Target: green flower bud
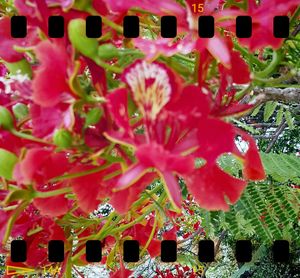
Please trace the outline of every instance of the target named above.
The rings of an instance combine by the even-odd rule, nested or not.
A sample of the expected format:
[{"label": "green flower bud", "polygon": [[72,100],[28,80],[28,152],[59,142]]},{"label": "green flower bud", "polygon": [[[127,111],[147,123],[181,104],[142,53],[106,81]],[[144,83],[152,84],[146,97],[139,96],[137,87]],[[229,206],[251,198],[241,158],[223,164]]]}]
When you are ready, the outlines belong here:
[{"label": "green flower bud", "polygon": [[72,44],[75,48],[77,50],[83,54],[83,55],[92,59],[96,58],[97,56],[98,43],[97,39],[92,38],[88,38],[86,35],[86,21],[83,19],[73,19],[75,20],[71,20],[68,26],[68,32],[69,38]]},{"label": "green flower bud", "polygon": [[100,120],[102,116],[103,113],[101,109],[99,108],[94,108],[92,109],[88,112],[86,116],[86,120],[85,125],[88,126],[97,124]]},{"label": "green flower bud", "polygon": [[14,127],[14,121],[12,115],[8,109],[2,106],[0,106],[0,128],[4,129],[5,130],[12,130]]},{"label": "green flower bud", "polygon": [[119,57],[120,55],[118,48],[116,48],[113,44],[107,43],[109,44],[103,44],[98,47],[98,57],[105,60],[109,60],[116,57]]},{"label": "green flower bud", "polygon": [[27,105],[26,105],[22,103],[18,103],[16,104],[12,107],[12,108],[14,115],[18,120],[22,120],[23,119],[27,116],[28,116],[29,112]]},{"label": "green flower bud", "polygon": [[72,136],[70,132],[66,130],[62,129],[58,130],[57,130],[54,135],[53,140],[56,146],[63,148],[69,148],[72,144]]}]

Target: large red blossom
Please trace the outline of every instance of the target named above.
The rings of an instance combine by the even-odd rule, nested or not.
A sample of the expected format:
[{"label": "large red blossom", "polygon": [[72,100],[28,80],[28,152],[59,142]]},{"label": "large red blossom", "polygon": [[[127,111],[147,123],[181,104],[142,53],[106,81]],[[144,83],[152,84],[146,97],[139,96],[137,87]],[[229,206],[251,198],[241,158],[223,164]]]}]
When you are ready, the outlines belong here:
[{"label": "large red blossom", "polygon": [[[127,93],[123,90],[117,90],[109,95],[109,107],[113,116],[122,129],[120,133],[112,132],[107,132],[107,137],[114,141],[132,145],[136,148],[136,154],[138,162],[130,166],[126,172],[118,181],[116,188],[121,189],[125,188],[131,185],[147,172],[151,168],[155,168],[160,176],[166,181],[166,189],[172,201],[176,207],[180,207],[180,189],[177,183],[176,173],[186,174],[192,171],[194,163],[192,157],[187,157],[181,154],[195,146],[195,142],[185,135],[180,122],[177,123],[174,118],[168,117],[166,104],[170,102],[171,98],[176,100],[181,89],[181,83],[176,78],[173,72],[164,65],[159,63],[154,63],[150,64],[144,61],[137,61],[125,70],[121,78],[127,83],[133,98],[140,111],[144,117],[144,121],[138,124],[144,124],[145,132],[143,136],[135,134],[134,130],[129,124],[129,119],[127,113]],[[172,132],[168,135],[168,128],[171,128]],[[174,150],[177,146],[178,150]]]},{"label": "large red blossom", "polygon": [[[203,202],[203,198],[210,199],[209,208],[226,210],[228,206],[225,201],[224,197],[229,195],[231,203],[235,203],[246,185],[246,181],[234,178],[217,168],[217,159],[224,153],[230,152],[239,155],[245,162],[245,173],[249,172],[248,166],[252,163],[251,156],[245,156],[236,149],[234,140],[238,132],[232,125],[223,121],[219,118],[222,114],[228,115],[242,111],[250,107],[234,102],[234,92],[226,106],[223,102],[223,97],[226,92],[224,80],[221,85],[217,100],[213,102],[210,93],[207,89],[193,86],[182,87],[180,80],[175,79],[174,74],[162,64],[137,61],[125,70],[121,78],[127,84],[133,99],[144,118],[143,122],[139,122],[134,126],[145,131],[139,135],[129,123],[129,117],[127,107],[127,94],[125,89],[119,89],[108,95],[110,111],[120,128],[119,132],[107,132],[107,137],[117,143],[133,145],[137,162],[129,167],[125,173],[120,177],[116,185],[117,190],[126,188],[138,180],[150,169],[154,168],[163,180],[171,201],[175,207],[180,207],[181,201],[181,195],[177,179],[177,175],[189,177],[188,186],[192,192],[196,194],[196,198],[203,207],[208,207],[208,202]],[[206,167],[199,170],[194,169],[194,160],[197,156],[206,159]],[[257,169],[257,175],[246,177],[250,179],[264,179],[263,167],[259,163]],[[227,181],[222,191],[218,190],[218,186],[210,186],[220,183],[225,176]],[[256,145],[251,142],[249,151],[257,153]],[[202,179],[200,186],[196,179]]]}]

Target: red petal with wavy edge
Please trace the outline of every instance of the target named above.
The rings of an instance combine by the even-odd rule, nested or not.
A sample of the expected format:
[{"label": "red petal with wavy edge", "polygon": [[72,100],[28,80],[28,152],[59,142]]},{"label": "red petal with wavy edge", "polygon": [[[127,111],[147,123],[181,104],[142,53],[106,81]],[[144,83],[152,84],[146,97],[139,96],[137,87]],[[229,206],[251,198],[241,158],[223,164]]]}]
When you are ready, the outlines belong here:
[{"label": "red petal with wavy edge", "polygon": [[228,211],[229,207],[225,200],[225,195],[233,205],[238,200],[243,191],[247,184],[247,182],[233,177],[228,174],[220,169],[216,164],[212,165],[213,166],[206,165],[195,171],[195,173],[187,177],[186,176],[187,185],[189,192],[191,192],[200,206],[208,210],[221,210]]},{"label": "red petal with wavy edge", "polygon": [[[121,191],[115,192],[112,196],[110,200],[110,204],[114,207],[119,214],[126,214],[130,208],[133,203],[137,200],[138,200],[140,193],[149,185],[150,185],[157,176],[155,173],[147,173],[129,188]],[[123,197],[126,196],[126,198]]]},{"label": "red petal with wavy edge", "polygon": [[107,15],[109,12],[107,7],[105,1],[101,0],[93,0],[92,3],[93,8],[101,15]]},{"label": "red petal with wavy edge", "polygon": [[68,203],[69,203],[67,199],[66,199],[64,195],[60,195],[56,196],[47,198],[38,198],[34,199],[33,203],[39,210],[41,214],[46,216],[53,217],[64,215],[68,212],[69,208]]},{"label": "red petal with wavy edge", "polygon": [[177,229],[174,225],[174,227],[168,231],[164,232],[162,235],[164,240],[176,240],[177,238]]},{"label": "red petal with wavy edge", "polygon": [[230,51],[231,59],[231,68],[230,73],[233,79],[233,82],[238,84],[242,84],[249,83],[250,81],[250,72],[249,67],[246,63],[242,58],[239,52],[232,50]]},{"label": "red petal with wavy edge", "polygon": [[[266,178],[266,174],[263,165],[254,139],[248,134],[239,129],[236,128],[237,134],[241,135],[243,139],[249,143],[247,152],[243,155],[244,161],[244,165],[243,174],[246,179],[253,180],[263,180]],[[237,151],[235,151],[235,154],[237,154]]]},{"label": "red petal with wavy edge", "polygon": [[199,148],[196,152],[198,156],[203,158],[210,164],[214,164],[217,158],[222,154],[228,152],[232,152],[234,149],[235,143],[234,145],[235,132],[234,127],[230,124],[225,122],[218,119],[211,118],[207,118],[199,121],[199,133],[198,131]]},{"label": "red petal with wavy edge", "polygon": [[161,247],[161,243],[160,241],[156,239],[152,239],[147,249],[149,254],[152,258],[155,258],[159,256],[160,255]]},{"label": "red petal with wavy edge", "polygon": [[14,178],[20,183],[28,184],[32,182],[33,182],[36,177],[36,172],[43,164],[47,158],[50,154],[50,152],[46,150],[36,148],[28,151],[24,159],[16,165],[16,167],[14,171]]},{"label": "red petal with wavy edge", "polygon": [[[113,164],[105,169],[96,173],[82,176],[83,177],[74,178],[69,181],[69,183],[72,187],[75,194],[77,198],[79,206],[84,212],[89,213],[97,208],[101,198],[110,196],[112,192],[111,191],[113,187],[112,184],[114,184],[116,179],[114,179],[110,182],[108,181],[104,182],[103,179],[106,175],[112,174],[118,170],[120,170],[120,164]],[[95,168],[97,166],[87,165],[80,165],[75,167],[71,170],[71,174],[72,173],[84,172]]]},{"label": "red petal with wavy edge", "polygon": [[22,161],[18,163],[16,168],[14,172],[14,177],[19,183],[23,183],[27,184],[32,182],[36,183],[36,187],[39,188],[40,186],[44,187],[45,183],[49,180],[57,176],[64,174],[69,168],[68,160],[65,153],[54,153],[50,150],[46,150],[41,148],[35,148],[28,150],[25,157]]},{"label": "red petal with wavy edge", "polygon": [[67,81],[68,77],[67,76],[68,56],[65,48],[58,44],[52,43],[49,41],[42,41],[36,48],[36,54],[40,64],[36,72],[36,76],[34,78],[32,83],[33,93],[32,97],[35,103],[40,105],[44,107],[49,107],[54,106],[63,100],[63,94],[71,91],[70,90]]},{"label": "red petal with wavy edge", "polygon": [[154,143],[151,144],[146,144],[139,146],[136,152],[136,156],[141,164],[145,167],[149,168],[154,167],[161,172],[172,171],[183,174],[192,172],[194,168],[194,161],[192,157],[186,156],[181,156],[177,154],[173,154],[173,153],[167,150],[161,145]]},{"label": "red petal with wavy edge", "polygon": [[[70,183],[77,198],[79,206],[84,212],[89,213],[96,209],[100,202],[97,197],[101,189],[101,182],[103,175],[102,171],[97,173],[88,175],[81,177],[75,178],[70,181]],[[75,173],[89,170],[95,167],[87,166],[83,166],[76,167],[71,171]]]}]

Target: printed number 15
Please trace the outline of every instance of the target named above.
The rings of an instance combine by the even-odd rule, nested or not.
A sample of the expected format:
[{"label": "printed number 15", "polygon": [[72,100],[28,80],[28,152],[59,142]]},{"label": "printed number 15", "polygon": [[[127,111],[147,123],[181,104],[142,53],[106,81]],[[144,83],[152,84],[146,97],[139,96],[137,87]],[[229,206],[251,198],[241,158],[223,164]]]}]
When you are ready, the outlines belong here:
[{"label": "printed number 15", "polygon": [[202,13],[204,10],[204,4],[202,3],[200,4],[192,4],[194,14],[195,13]]}]

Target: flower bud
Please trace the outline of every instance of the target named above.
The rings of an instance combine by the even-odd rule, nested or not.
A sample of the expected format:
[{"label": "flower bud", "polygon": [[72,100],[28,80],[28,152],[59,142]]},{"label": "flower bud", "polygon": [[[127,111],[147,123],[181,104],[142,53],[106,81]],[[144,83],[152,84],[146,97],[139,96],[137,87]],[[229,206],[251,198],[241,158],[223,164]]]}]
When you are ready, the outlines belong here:
[{"label": "flower bud", "polygon": [[8,109],[3,106],[0,106],[0,128],[4,129],[5,130],[12,130],[14,127],[14,123],[12,115]]},{"label": "flower bud", "polygon": [[72,136],[70,132],[66,130],[62,129],[58,130],[57,130],[54,135],[53,140],[56,146],[63,148],[69,148],[72,144]]},{"label": "flower bud", "polygon": [[116,57],[120,56],[119,53],[118,48],[116,48],[113,44],[107,43],[109,44],[103,44],[98,47],[98,57],[105,60],[109,60]]},{"label": "flower bud", "polygon": [[75,48],[77,50],[83,54],[83,55],[92,59],[94,59],[97,55],[98,43],[97,39],[92,38],[88,38],[86,35],[86,21],[83,19],[73,19],[75,20],[71,20],[68,26],[68,32],[69,38],[72,44]]}]

